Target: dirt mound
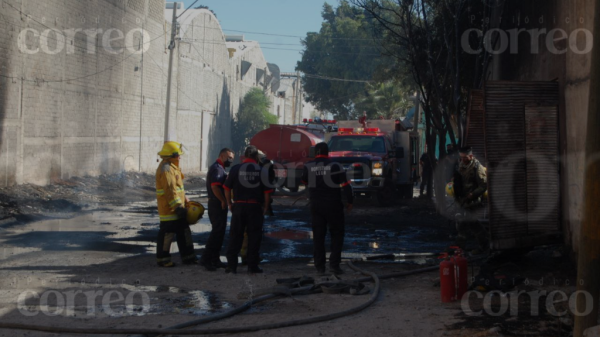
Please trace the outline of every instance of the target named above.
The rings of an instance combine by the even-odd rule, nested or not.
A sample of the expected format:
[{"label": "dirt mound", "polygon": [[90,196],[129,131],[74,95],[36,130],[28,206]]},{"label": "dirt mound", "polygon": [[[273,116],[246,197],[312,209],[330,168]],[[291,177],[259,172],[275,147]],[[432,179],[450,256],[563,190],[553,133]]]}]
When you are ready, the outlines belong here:
[{"label": "dirt mound", "polygon": [[[155,175],[133,172],[127,172],[122,174],[106,175],[101,175],[97,177],[72,177],[66,180],[56,179],[50,185],[40,186],[29,184],[0,188],[0,220],[11,218],[18,218],[23,215],[41,215],[51,213],[60,213],[77,212],[88,207],[95,207],[99,204],[124,204],[136,201],[147,201],[155,198]],[[205,179],[200,176],[190,176],[186,181],[186,187],[200,189],[205,188]]]}]

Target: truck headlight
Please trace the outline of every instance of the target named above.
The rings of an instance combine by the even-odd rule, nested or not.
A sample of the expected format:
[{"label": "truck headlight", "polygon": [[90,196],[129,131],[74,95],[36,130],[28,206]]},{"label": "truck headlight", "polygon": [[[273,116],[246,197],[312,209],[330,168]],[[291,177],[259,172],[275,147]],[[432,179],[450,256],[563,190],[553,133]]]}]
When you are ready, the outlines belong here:
[{"label": "truck headlight", "polygon": [[378,162],[373,162],[372,169],[372,175],[375,176],[382,176],[383,174],[383,169],[384,163],[381,161],[376,161]]}]

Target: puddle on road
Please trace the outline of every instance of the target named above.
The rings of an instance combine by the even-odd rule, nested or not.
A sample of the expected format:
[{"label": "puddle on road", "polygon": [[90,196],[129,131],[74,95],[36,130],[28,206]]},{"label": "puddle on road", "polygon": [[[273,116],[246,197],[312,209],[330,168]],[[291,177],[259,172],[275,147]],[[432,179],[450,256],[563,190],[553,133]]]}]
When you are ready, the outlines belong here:
[{"label": "puddle on road", "polygon": [[[124,253],[140,254],[145,253],[154,253],[155,249],[156,232],[159,227],[159,220],[156,211],[155,202],[139,202],[126,207],[119,207],[94,211],[69,219],[54,219],[44,220],[7,228],[0,232],[0,260],[35,251],[85,250],[114,252],[116,257]],[[194,236],[210,232],[211,228],[207,213],[198,223],[190,227]],[[195,239],[195,248],[200,249],[205,246],[196,243],[202,240]],[[178,253],[177,245],[173,243],[171,253]]]},{"label": "puddle on road", "polygon": [[[90,287],[86,289],[74,291],[52,290],[53,295],[48,297],[43,303],[36,297],[30,297],[23,299],[19,306],[19,310],[31,313],[43,312],[66,317],[95,318],[139,316],[173,314],[182,314],[196,316],[202,316],[217,313],[232,308],[230,303],[221,301],[216,293],[200,290],[193,290],[187,291],[173,286],[144,286],[122,285],[107,288],[106,285],[99,289]],[[61,301],[55,296],[60,296]]]},{"label": "puddle on road", "polygon": [[[126,254],[134,255],[155,252],[155,243],[159,222],[154,201],[134,203],[125,207],[118,207],[90,212],[71,219],[51,219],[8,228],[0,232],[0,260],[35,251],[81,251],[88,250],[114,253],[114,258],[119,258]],[[414,227],[382,230],[374,229],[372,225],[359,226],[346,226],[344,252],[366,255],[441,252],[449,245],[447,235],[431,228]],[[278,261],[289,258],[297,258],[312,257],[312,242],[313,234],[307,217],[299,214],[307,210],[289,207],[283,207],[275,212],[277,216],[265,219],[265,237],[261,249],[261,256],[270,261]],[[196,249],[202,249],[211,227],[207,211],[198,224],[191,226]],[[414,259],[413,257],[396,258],[397,262]],[[172,244],[171,253],[178,253],[177,245]],[[329,248],[329,234],[326,244]],[[224,244],[223,251],[227,250]]]},{"label": "puddle on road", "polygon": [[295,230],[287,229],[282,229],[264,233],[266,237],[282,240],[295,240],[312,239],[313,235],[312,231]]}]

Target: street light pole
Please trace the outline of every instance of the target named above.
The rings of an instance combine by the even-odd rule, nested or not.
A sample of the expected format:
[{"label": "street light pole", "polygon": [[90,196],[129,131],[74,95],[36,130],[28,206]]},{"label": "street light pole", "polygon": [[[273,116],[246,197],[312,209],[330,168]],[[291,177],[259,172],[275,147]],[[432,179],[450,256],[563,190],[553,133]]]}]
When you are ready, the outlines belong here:
[{"label": "street light pole", "polygon": [[167,142],[171,140],[171,135],[169,131],[170,110],[171,102],[172,73],[174,54],[174,50],[176,45],[177,23],[177,7],[178,3],[174,2],[172,19],[171,40],[169,46],[170,53],[169,58],[168,77],[167,84],[166,107],[165,120],[164,141]]}]

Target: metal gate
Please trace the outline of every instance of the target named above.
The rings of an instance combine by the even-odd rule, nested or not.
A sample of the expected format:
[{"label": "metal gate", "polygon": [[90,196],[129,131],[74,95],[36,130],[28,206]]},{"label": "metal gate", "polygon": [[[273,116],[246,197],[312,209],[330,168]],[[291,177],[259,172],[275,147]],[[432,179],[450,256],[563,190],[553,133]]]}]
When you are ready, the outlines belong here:
[{"label": "metal gate", "polygon": [[[489,199],[491,248],[496,249],[521,248],[560,242],[560,178],[559,165],[558,82],[511,82],[499,81],[486,83],[485,90],[484,133],[485,155],[487,159]],[[471,120],[475,116],[471,108]]]}]

